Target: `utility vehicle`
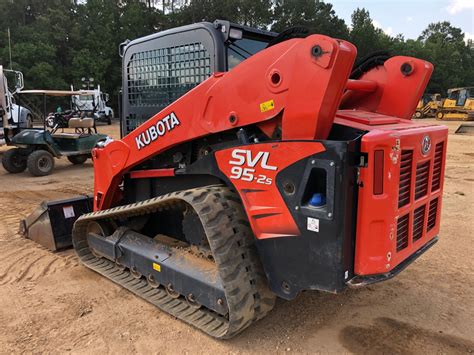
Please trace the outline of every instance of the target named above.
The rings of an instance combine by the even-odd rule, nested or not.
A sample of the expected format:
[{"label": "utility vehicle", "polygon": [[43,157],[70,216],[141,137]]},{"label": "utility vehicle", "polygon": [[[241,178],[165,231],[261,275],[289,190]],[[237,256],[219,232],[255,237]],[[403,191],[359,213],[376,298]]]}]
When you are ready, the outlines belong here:
[{"label": "utility vehicle", "polygon": [[[98,142],[107,140],[107,135],[98,134],[95,125],[94,118],[80,115],[73,115],[66,120],[62,114],[57,114],[52,117],[53,128],[48,128],[45,120],[42,128],[32,128],[24,129],[7,141],[8,145],[16,147],[3,152],[2,165],[9,173],[20,173],[27,169],[33,176],[43,176],[52,173],[55,165],[55,158],[65,157],[73,164],[82,164],[91,156],[91,152]],[[41,90],[25,90],[17,93],[20,97],[27,94],[32,95],[39,95],[43,97],[45,110],[44,117],[46,117],[46,96],[54,96],[59,97],[64,96],[81,95],[81,92],[67,91]],[[69,128],[74,131],[65,132]]]}]

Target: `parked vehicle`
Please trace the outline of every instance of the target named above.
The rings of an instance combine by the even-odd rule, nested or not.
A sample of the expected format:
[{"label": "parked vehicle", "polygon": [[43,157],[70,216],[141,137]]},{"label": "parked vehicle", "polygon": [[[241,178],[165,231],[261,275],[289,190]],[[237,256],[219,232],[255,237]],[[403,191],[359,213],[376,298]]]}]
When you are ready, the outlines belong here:
[{"label": "parked vehicle", "polygon": [[[91,90],[80,90],[81,95],[76,95],[72,96],[72,108],[81,111],[89,112],[93,112],[94,118],[98,121],[105,122],[110,125],[114,116],[113,109],[106,104],[109,100],[109,94],[101,92],[99,84],[97,89]],[[71,86],[71,90],[74,90],[73,86]]]},{"label": "parked vehicle", "polygon": [[436,118],[439,120],[458,120],[469,121],[474,120],[474,87],[464,87],[460,88],[456,88],[448,89],[448,97],[444,100],[442,104],[438,109],[436,113]]},{"label": "parked vehicle", "polygon": [[[16,93],[23,89],[24,85],[23,74],[19,71],[5,69],[0,65],[0,82],[2,102],[2,118],[0,121],[0,145],[7,143],[8,140],[24,128],[31,128],[33,124],[33,116],[30,110],[25,107],[16,104],[14,96]],[[5,74],[9,72],[15,76],[15,88],[13,93],[10,91],[7,78]]]},{"label": "parked vehicle", "polygon": [[414,117],[418,119],[429,117],[435,117],[436,112],[442,104],[441,94],[438,93],[434,94],[430,94],[428,93],[423,95],[423,96],[419,101],[415,112]]},{"label": "parked vehicle", "polygon": [[[72,114],[65,120],[65,115],[58,113],[53,118],[53,128],[48,128],[45,119],[44,128],[33,128],[23,129],[9,140],[8,144],[17,147],[4,152],[2,159],[2,165],[9,173],[18,173],[23,172],[26,168],[33,176],[42,176],[50,174],[53,171],[55,163],[54,158],[66,157],[73,164],[83,164],[87,159],[91,157],[91,150],[101,141],[106,141],[108,137],[102,134],[98,134],[95,128],[95,120],[91,117],[84,117]],[[47,95],[54,96],[63,96],[82,95],[78,92],[38,90],[20,91],[18,95],[31,94],[42,95],[45,101]],[[63,131],[68,128],[74,130],[71,132]]]}]

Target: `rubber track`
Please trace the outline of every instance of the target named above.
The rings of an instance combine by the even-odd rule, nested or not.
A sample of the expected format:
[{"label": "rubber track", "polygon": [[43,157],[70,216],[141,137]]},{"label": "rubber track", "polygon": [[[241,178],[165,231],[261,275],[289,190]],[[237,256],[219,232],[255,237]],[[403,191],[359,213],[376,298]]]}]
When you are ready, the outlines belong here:
[{"label": "rubber track", "polygon": [[[73,229],[73,245],[81,261],[88,267],[117,283],[175,317],[187,322],[211,336],[223,339],[230,338],[240,332],[254,322],[262,318],[273,308],[275,297],[268,287],[253,241],[253,236],[238,196],[227,188],[222,186],[211,186],[167,194],[162,196],[132,204],[82,215],[76,222]],[[203,307],[197,309],[189,305],[183,297],[171,298],[163,287],[153,288],[149,286],[145,278],[137,279],[126,269],[121,268],[108,259],[95,257],[88,247],[86,233],[88,222],[100,220],[111,220],[148,214],[170,208],[183,201],[192,206],[200,218],[206,234],[223,284],[229,311],[225,317]]]}]

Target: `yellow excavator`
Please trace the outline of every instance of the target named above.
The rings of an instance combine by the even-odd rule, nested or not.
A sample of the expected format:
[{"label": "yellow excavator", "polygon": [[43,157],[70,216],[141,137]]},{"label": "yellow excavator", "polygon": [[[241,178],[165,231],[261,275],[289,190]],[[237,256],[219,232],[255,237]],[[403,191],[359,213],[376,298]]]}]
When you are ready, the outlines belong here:
[{"label": "yellow excavator", "polygon": [[429,117],[435,117],[438,110],[442,105],[442,101],[441,94],[437,93],[435,94],[424,94],[422,98],[419,101],[414,114],[414,118],[419,119]]},{"label": "yellow excavator", "polygon": [[474,120],[474,87],[464,87],[460,88],[456,88],[448,89],[448,97],[444,100],[442,104],[438,109],[436,113],[436,119],[441,120],[460,120],[467,121]]}]

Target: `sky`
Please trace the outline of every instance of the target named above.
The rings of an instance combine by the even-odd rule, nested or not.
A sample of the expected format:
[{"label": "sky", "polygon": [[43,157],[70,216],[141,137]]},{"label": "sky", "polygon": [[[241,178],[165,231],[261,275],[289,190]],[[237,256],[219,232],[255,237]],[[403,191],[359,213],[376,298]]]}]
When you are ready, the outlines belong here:
[{"label": "sky", "polygon": [[395,36],[400,33],[406,38],[416,39],[427,26],[430,22],[449,21],[453,25],[462,29],[465,34],[465,39],[469,38],[474,40],[474,0],[413,0],[409,1],[405,0],[363,0],[359,1],[341,0],[328,0],[327,2],[332,3],[337,16],[344,19],[346,24],[350,25],[352,12],[358,7],[368,10],[375,26],[382,29],[387,35]]}]

